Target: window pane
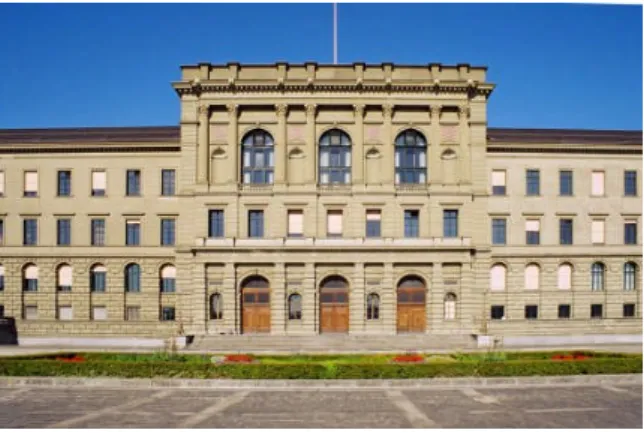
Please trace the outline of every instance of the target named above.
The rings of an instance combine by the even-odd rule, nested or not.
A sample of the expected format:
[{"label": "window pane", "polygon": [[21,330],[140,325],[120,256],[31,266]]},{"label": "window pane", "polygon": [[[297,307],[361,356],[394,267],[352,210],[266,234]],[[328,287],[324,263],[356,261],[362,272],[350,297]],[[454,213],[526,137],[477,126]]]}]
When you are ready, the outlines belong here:
[{"label": "window pane", "polygon": [[526,170],[526,195],[540,195],[540,174],[539,170]]},{"label": "window pane", "polygon": [[573,196],[573,188],[572,181],[573,177],[572,171],[564,170],[560,172],[560,196]]},{"label": "window pane", "polygon": [[637,196],[637,172],[629,170],[624,172],[624,192],[625,196]]}]

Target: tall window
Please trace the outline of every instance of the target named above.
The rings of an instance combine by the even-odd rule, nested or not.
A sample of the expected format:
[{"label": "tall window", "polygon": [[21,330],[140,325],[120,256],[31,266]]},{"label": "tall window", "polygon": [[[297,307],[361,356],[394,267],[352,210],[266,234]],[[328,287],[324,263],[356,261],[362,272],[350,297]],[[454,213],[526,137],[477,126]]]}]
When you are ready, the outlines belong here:
[{"label": "tall window", "polygon": [[628,170],[624,172],[624,196],[637,196],[637,171],[633,170]]},{"label": "tall window", "polygon": [[126,245],[131,246],[136,246],[140,245],[140,221],[136,220],[127,220],[126,223]]},{"label": "tall window", "polygon": [[504,291],[506,287],[506,267],[502,264],[496,264],[491,267],[490,273],[490,291]]},{"label": "tall window", "polygon": [[496,196],[502,196],[506,195],[506,170],[492,170],[492,194]]},{"label": "tall window", "polygon": [[558,288],[562,290],[570,290],[572,282],[572,265],[565,263],[559,266],[558,271]]},{"label": "tall window", "polygon": [[591,242],[594,244],[603,244],[604,242],[605,224],[605,220],[592,220],[591,225]]},{"label": "tall window", "polygon": [[100,264],[95,264],[90,270],[90,292],[106,292],[106,283],[107,271],[106,267]]},{"label": "tall window", "polygon": [[67,246],[71,244],[71,219],[67,218],[63,218],[61,219],[57,219],[57,246]]},{"label": "tall window", "polygon": [[404,232],[405,237],[410,238],[415,238],[419,237],[419,210],[404,210]]},{"label": "tall window", "polygon": [[163,169],[161,173],[162,175],[161,196],[175,196],[175,169]]},{"label": "tall window", "polygon": [[342,237],[343,225],[343,215],[342,210],[327,210],[327,237]]},{"label": "tall window", "polygon": [[224,210],[214,209],[216,210],[209,210],[209,215],[208,238],[219,238],[224,237]]},{"label": "tall window", "polygon": [[351,141],[348,135],[339,129],[333,129],[328,131],[320,137],[319,150],[319,180],[320,184],[349,184],[351,181]]},{"label": "tall window", "polygon": [[624,243],[628,245],[633,245],[637,244],[637,221],[627,221],[624,225]]},{"label": "tall window", "polygon": [[220,293],[215,293],[210,296],[210,320],[221,320],[223,317],[223,304],[222,297]]},{"label": "tall window", "polygon": [[38,290],[38,267],[32,264],[28,264],[23,269],[23,291],[34,292]]},{"label": "tall window", "polygon": [[166,246],[171,246],[175,244],[175,219],[171,218],[161,218],[161,245]]},{"label": "tall window", "polygon": [[566,219],[560,219],[560,245],[569,245],[573,244],[573,220],[568,218]]},{"label": "tall window", "polygon": [[379,319],[380,299],[379,295],[375,293],[372,293],[367,296],[367,320],[375,320]]},{"label": "tall window", "polygon": [[288,237],[303,237],[303,210],[288,210],[287,214],[288,220]]},{"label": "tall window", "polygon": [[160,273],[160,291],[163,293],[174,293],[176,290],[176,268],[171,265],[166,265],[161,268]]},{"label": "tall window", "polygon": [[526,195],[531,196],[538,196],[540,193],[540,171],[535,169],[526,170]]},{"label": "tall window", "polygon": [[58,175],[57,194],[59,196],[71,196],[71,171],[64,170],[62,171],[58,171]]},{"label": "tall window", "polygon": [[605,268],[604,264],[600,263],[601,262],[597,262],[592,265],[591,270],[591,290],[596,291],[604,291],[604,280]]},{"label": "tall window", "polygon": [[452,320],[456,318],[456,295],[452,293],[445,294],[444,303],[444,316],[445,320]]},{"label": "tall window", "polygon": [[260,129],[256,129],[245,135],[242,141],[243,161],[242,175],[244,184],[272,184],[274,180],[273,172],[274,164],[274,142],[272,136],[267,132]]},{"label": "tall window", "polygon": [[93,218],[91,221],[91,246],[105,246],[105,220],[102,218]]},{"label": "tall window", "polygon": [[72,267],[66,264],[59,266],[57,273],[58,273],[57,278],[58,279],[57,283],[57,287],[58,291],[72,291]]},{"label": "tall window", "polygon": [[37,219],[33,218],[27,218],[23,220],[23,245],[30,246],[37,245],[38,239],[38,228]]},{"label": "tall window", "polygon": [[289,316],[289,320],[302,320],[302,298],[300,294],[294,293],[289,296],[288,300]]},{"label": "tall window", "polygon": [[396,137],[395,144],[395,184],[421,184],[426,183],[426,141],[423,135],[414,130],[410,129],[402,132]]},{"label": "tall window", "polygon": [[563,196],[573,196],[573,172],[570,170],[561,170],[559,173],[559,177],[560,195]]},{"label": "tall window", "polygon": [[636,266],[633,262],[628,262],[624,264],[623,271],[623,291],[634,291],[636,287]]},{"label": "tall window", "polygon": [[591,178],[592,178],[591,193],[592,196],[603,196],[605,192],[605,173],[602,171],[593,171]]},{"label": "tall window", "polygon": [[264,236],[264,214],[262,210],[252,210],[248,212],[249,218],[248,235],[252,238],[260,238]]},{"label": "tall window", "polygon": [[445,238],[456,237],[458,236],[458,210],[443,210],[443,218],[444,234],[443,234]]},{"label": "tall window", "polygon": [[366,237],[377,238],[381,236],[381,210],[366,210]]},{"label": "tall window", "polygon": [[492,218],[492,245],[506,245],[506,218]]},{"label": "tall window", "polygon": [[140,170],[127,170],[126,183],[126,196],[139,196],[141,192],[140,183],[141,179],[141,175]]},{"label": "tall window", "polygon": [[538,245],[540,242],[540,221],[536,219],[531,220],[526,220],[526,244],[531,245]]},{"label": "tall window", "polygon": [[138,264],[132,263],[125,267],[125,279],[124,284],[126,292],[140,292],[140,267]]},{"label": "tall window", "polygon": [[38,171],[26,171],[24,174],[24,197],[34,197],[38,196]]},{"label": "tall window", "polygon": [[106,192],[106,186],[107,182],[106,173],[104,170],[96,170],[92,172],[92,187],[91,196],[105,196]]},{"label": "tall window", "polygon": [[540,269],[538,265],[534,264],[531,264],[525,267],[525,289],[530,290],[535,290],[539,289],[540,281]]}]

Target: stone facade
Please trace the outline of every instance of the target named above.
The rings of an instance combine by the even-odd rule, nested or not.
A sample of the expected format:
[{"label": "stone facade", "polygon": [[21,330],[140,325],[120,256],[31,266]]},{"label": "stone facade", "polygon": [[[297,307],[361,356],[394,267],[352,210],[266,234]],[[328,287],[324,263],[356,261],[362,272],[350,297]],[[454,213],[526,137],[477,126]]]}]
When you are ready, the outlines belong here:
[{"label": "stone facade", "polygon": [[[245,310],[243,291],[247,279],[258,275],[268,281],[269,333],[280,335],[314,335],[322,330],[321,286],[328,277],[341,276],[347,284],[348,332],[352,334],[398,334],[402,312],[396,288],[411,275],[424,283],[424,326],[416,331],[434,334],[552,335],[596,333],[641,334],[641,132],[487,129],[487,103],[494,85],[485,81],[486,68],[463,65],[291,65],[279,63],[275,65],[203,64],[183,67],[181,80],[172,84],[181,101],[180,127],[0,131],[0,171],[4,175],[0,211],[4,229],[0,256],[5,286],[0,295],[5,316],[16,316],[20,335],[134,335],[147,336],[237,334],[244,332]],[[339,182],[322,182],[321,139],[331,130],[349,138],[348,155],[340,157],[348,177]],[[271,139],[267,183],[250,183],[243,173],[249,163],[242,143],[255,131],[265,131]],[[424,139],[423,153],[416,153],[414,182],[402,183],[397,175],[405,151],[394,144],[407,130]],[[104,293],[90,290],[90,269],[98,263],[107,269]],[[57,246],[56,219],[71,218],[71,246]],[[105,218],[105,246],[91,246],[91,218]],[[38,245],[23,246],[23,219],[38,220]],[[140,266],[140,291],[126,291],[126,267],[133,262]],[[160,246],[162,218],[175,220],[175,245]],[[526,169],[540,170],[540,195],[526,197]],[[492,244],[492,218],[506,218],[506,245]],[[525,219],[540,220],[540,245],[526,245]],[[59,265],[71,264],[73,281],[71,292],[57,289]],[[162,271],[168,263],[176,269],[176,291],[160,291]],[[23,291],[25,265],[38,266],[38,291]],[[602,290],[591,290],[591,266],[597,261],[606,265]],[[93,170],[106,170],[106,196],[92,196]],[[560,245],[559,219],[573,219],[573,245]],[[559,170],[573,171],[573,196],[559,195]],[[491,268],[502,263],[506,272],[504,291],[491,290]],[[57,196],[58,170],[71,171],[71,196]],[[592,170],[604,171],[606,192],[600,197],[591,196]],[[127,220],[140,222],[140,245],[125,246]],[[209,220],[211,210],[223,211],[223,236],[209,235]],[[140,170],[140,194],[126,196],[127,170]],[[592,219],[605,220],[605,241],[601,246],[591,243]],[[175,170],[175,193],[161,196],[162,170]],[[573,266],[570,289],[558,288],[558,268],[563,262]],[[25,198],[25,171],[38,171],[37,195]],[[505,170],[506,194],[493,195],[492,171]],[[624,290],[624,264],[631,261],[637,269],[634,290]],[[526,289],[525,268],[533,263],[539,267],[537,290]],[[366,212],[379,211],[379,234],[367,237]],[[625,170],[637,172],[637,195],[624,195]],[[624,221],[637,222],[637,243],[624,246]],[[252,237],[249,211],[262,211],[263,234]],[[328,211],[341,213],[341,234],[330,235]],[[301,232],[289,234],[289,211],[301,212]],[[301,317],[289,317],[290,295],[301,295]],[[455,233],[446,232],[445,211],[458,211]],[[378,294],[378,317],[368,310],[367,297]],[[210,296],[220,294],[220,316],[211,312]],[[538,305],[537,319],[525,318],[525,305]],[[503,319],[491,320],[491,306],[504,306]],[[570,305],[570,318],[558,318],[559,304]],[[591,318],[591,304],[602,304],[602,318]],[[164,320],[163,307],[174,307],[175,320]],[[417,230],[405,222],[405,212],[417,217]],[[634,304],[634,317],[624,317],[623,304]],[[135,317],[127,317],[127,307],[140,307]],[[69,318],[60,308],[72,306],[73,315]],[[105,307],[97,321],[95,308]]]}]

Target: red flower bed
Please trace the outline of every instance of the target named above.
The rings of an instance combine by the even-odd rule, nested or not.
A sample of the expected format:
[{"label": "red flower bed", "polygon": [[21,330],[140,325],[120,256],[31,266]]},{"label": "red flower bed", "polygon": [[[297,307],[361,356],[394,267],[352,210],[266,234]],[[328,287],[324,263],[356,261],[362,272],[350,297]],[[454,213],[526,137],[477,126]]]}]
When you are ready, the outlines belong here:
[{"label": "red flower bed", "polygon": [[400,363],[419,363],[424,362],[424,358],[420,355],[414,354],[407,354],[405,355],[400,355],[396,356],[393,358],[393,362]]},{"label": "red flower bed", "polygon": [[83,362],[87,361],[81,356],[76,355],[72,355],[70,356],[61,356],[54,358],[58,361],[69,362]]},{"label": "red flower bed", "polygon": [[576,352],[572,354],[565,354],[567,355],[559,354],[554,355],[550,358],[553,360],[562,361],[585,360],[590,358],[590,357],[584,354],[579,352]]},{"label": "red flower bed", "polygon": [[238,354],[236,355],[228,355],[224,358],[224,362],[229,363],[252,363],[254,360],[252,356],[243,354]]}]

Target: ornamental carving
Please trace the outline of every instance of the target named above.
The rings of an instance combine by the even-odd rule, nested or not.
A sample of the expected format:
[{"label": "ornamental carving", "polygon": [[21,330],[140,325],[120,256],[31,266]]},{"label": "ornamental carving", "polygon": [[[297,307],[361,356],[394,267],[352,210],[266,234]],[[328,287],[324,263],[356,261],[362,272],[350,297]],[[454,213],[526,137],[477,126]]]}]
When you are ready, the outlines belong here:
[{"label": "ornamental carving", "polygon": [[276,112],[277,116],[284,116],[287,114],[288,106],[289,105],[283,104],[276,104],[275,107]]},{"label": "ornamental carving", "polygon": [[315,116],[317,109],[317,105],[315,104],[306,104],[305,107],[307,115],[310,115]]},{"label": "ornamental carving", "polygon": [[207,116],[209,113],[210,109],[210,105],[206,104],[203,104],[198,107],[198,109],[199,115],[203,116]]},{"label": "ornamental carving", "polygon": [[238,110],[238,105],[236,104],[227,104],[226,107],[227,111],[229,114],[230,115],[236,115]]},{"label": "ornamental carving", "polygon": [[353,106],[356,117],[363,117],[365,108],[365,106],[360,104],[361,105],[355,105]]},{"label": "ornamental carving", "polygon": [[459,109],[460,118],[463,119],[469,118],[470,114],[470,108],[466,105],[462,105],[458,107]]},{"label": "ornamental carving", "polygon": [[440,115],[442,106],[438,105],[434,105],[430,106],[431,115],[432,119],[438,119]]},{"label": "ornamental carving", "polygon": [[387,104],[382,106],[383,115],[386,117],[391,117],[393,113],[393,105]]}]

